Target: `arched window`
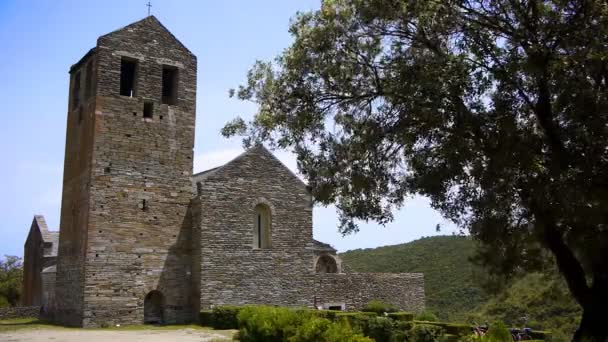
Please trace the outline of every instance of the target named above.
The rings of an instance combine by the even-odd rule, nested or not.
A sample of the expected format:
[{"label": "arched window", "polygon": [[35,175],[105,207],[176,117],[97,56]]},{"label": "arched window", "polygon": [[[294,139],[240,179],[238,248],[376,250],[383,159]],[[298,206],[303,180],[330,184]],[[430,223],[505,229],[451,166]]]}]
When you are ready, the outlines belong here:
[{"label": "arched window", "polygon": [[270,248],[271,244],[271,214],[270,209],[267,205],[263,204],[257,204],[254,209],[253,242],[253,248],[258,249]]},{"label": "arched window", "polygon": [[338,267],[335,259],[332,257],[328,255],[322,255],[317,261],[316,268],[316,272],[319,273],[338,273]]},{"label": "arched window", "polygon": [[160,324],[164,323],[164,296],[160,291],[154,290],[145,295],[144,306],[144,324]]}]

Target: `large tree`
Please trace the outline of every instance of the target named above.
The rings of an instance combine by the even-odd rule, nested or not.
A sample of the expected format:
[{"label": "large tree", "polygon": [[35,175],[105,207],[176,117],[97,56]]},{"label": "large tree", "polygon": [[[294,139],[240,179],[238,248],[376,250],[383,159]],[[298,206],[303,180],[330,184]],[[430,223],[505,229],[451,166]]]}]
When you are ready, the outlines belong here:
[{"label": "large tree", "polygon": [[263,142],[275,147],[293,150],[297,156],[299,169],[308,181],[316,201],[325,204],[336,203],[341,219],[341,233],[357,231],[357,220],[385,223],[392,219],[392,212],[414,193],[430,197],[433,206],[484,244],[480,256],[495,274],[509,275],[516,270],[542,267],[544,259],[555,262],[584,313],[575,339],[586,337],[603,341],[607,338],[608,294],[608,25],[608,4],[604,1],[487,1],[325,0],[318,11],[297,14],[292,23],[293,44],[272,62],[257,62],[248,74],[248,81],[232,95],[258,103],[260,109],[249,123],[238,117],[223,128],[224,136],[243,135],[245,145]]}]

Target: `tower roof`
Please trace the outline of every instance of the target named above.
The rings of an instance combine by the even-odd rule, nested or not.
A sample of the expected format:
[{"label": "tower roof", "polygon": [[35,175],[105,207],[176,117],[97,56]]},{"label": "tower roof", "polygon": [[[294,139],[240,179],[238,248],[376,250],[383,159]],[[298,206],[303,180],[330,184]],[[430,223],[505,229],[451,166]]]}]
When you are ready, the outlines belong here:
[{"label": "tower roof", "polygon": [[[103,38],[111,37],[124,31],[128,31],[133,29],[147,25],[154,25],[160,28],[170,36],[177,44],[181,48],[189,54],[196,58],[196,56],[170,31],[153,15],[151,15],[142,19],[98,37],[98,41]],[[77,63],[73,64],[70,68],[70,72],[76,69],[92,55],[96,52],[97,48],[95,47],[87,52]]]}]

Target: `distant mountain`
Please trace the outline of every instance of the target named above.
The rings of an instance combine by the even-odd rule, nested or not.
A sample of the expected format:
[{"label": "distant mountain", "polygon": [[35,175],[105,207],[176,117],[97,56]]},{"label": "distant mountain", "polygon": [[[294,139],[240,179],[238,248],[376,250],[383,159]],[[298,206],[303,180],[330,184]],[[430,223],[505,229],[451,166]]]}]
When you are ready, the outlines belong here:
[{"label": "distant mountain", "polygon": [[553,331],[553,341],[565,341],[570,339],[578,324],[581,311],[570,295],[563,280],[555,270],[549,270],[546,274],[532,273],[523,275],[509,283],[500,293],[491,296],[484,291],[479,284],[479,277],[484,271],[469,263],[469,257],[475,252],[476,244],[469,237],[451,236],[434,236],[420,239],[409,243],[372,249],[359,249],[346,252],[340,255],[344,261],[354,272],[424,272],[427,309],[431,311],[442,320],[479,323],[500,320],[512,327],[528,327]]},{"label": "distant mountain", "polygon": [[467,260],[475,250],[475,244],[469,237],[453,236],[436,236],[424,238],[405,244],[381,247],[373,249],[360,249],[348,251],[340,255],[346,264],[358,272],[419,272],[424,274],[427,308],[443,320],[454,320],[471,311],[487,300],[487,296],[474,280],[474,273],[477,269]]}]

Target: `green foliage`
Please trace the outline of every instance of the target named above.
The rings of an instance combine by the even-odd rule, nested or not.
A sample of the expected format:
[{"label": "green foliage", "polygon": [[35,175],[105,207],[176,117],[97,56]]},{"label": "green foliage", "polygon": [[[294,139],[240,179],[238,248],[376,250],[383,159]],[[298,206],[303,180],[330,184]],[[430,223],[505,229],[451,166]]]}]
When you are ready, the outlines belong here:
[{"label": "green foliage", "polygon": [[484,336],[484,341],[491,342],[508,342],[513,340],[511,334],[505,325],[505,324],[500,321],[496,321],[490,326],[487,332]]},{"label": "green foliage", "polygon": [[389,313],[398,311],[397,307],[391,304],[383,302],[379,300],[373,300],[368,303],[365,306],[362,311],[367,312],[374,312],[380,315],[385,313]]},{"label": "green foliage", "polygon": [[239,311],[238,316],[239,338],[244,342],[267,341],[284,341],[289,337],[294,335],[298,326],[302,325],[303,322],[312,318],[312,315],[307,311],[302,310],[298,311],[291,309],[282,307],[262,306],[246,306]]},{"label": "green foliage", "polygon": [[9,306],[16,306],[18,303],[21,296],[21,292],[23,273],[21,258],[14,256],[5,255],[4,259],[0,259],[0,307]]},{"label": "green foliage", "polygon": [[[248,74],[247,82],[232,94],[258,105],[258,110],[250,123],[237,118],[222,130],[226,136],[243,135],[245,145],[264,142],[272,146],[294,151],[316,202],[336,205],[340,218],[339,231],[345,234],[359,231],[358,222],[375,221],[382,225],[392,220],[394,211],[415,194],[427,196],[432,206],[484,244],[475,257],[495,277],[513,278],[521,269],[541,271],[549,262],[559,265],[573,295],[591,317],[589,322],[600,321],[607,305],[603,290],[608,274],[604,255],[608,247],[608,232],[605,227],[608,204],[608,159],[606,154],[608,143],[608,99],[606,67],[608,61],[608,8],[605,1],[435,1],[335,0],[323,2],[318,10],[298,14],[289,27],[294,41],[272,62],[257,62]],[[608,338],[604,328],[597,326],[583,333],[604,331],[598,338]]]},{"label": "green foliage", "polygon": [[[483,280],[478,274],[479,270],[467,260],[477,246],[469,238],[454,236],[437,236],[417,240],[406,244],[369,249],[351,251],[341,254],[344,261],[355,270],[361,272],[422,272],[425,276],[425,288],[428,310],[437,312],[439,317],[422,312],[415,319],[419,321],[454,321],[483,323],[499,320],[512,327],[530,327],[534,329],[551,330],[553,341],[565,341],[570,340],[579,322],[581,310],[569,293],[562,279],[552,269],[547,269],[547,274],[531,273],[523,275],[511,283],[505,283],[491,298],[479,284]],[[443,280],[450,279],[449,283]]]},{"label": "green foliage", "polygon": [[441,341],[443,334],[444,336],[444,331],[442,327],[434,325],[426,324],[416,324],[410,332],[410,336],[413,342],[437,342]]},{"label": "green foliage", "polygon": [[308,310],[296,310],[287,308],[264,306],[248,306],[241,309],[238,315],[239,332],[238,337],[241,342],[278,342],[282,341],[301,342],[345,342],[349,341],[368,342],[373,341],[354,331],[346,320],[339,320],[335,322],[325,318],[318,317]]},{"label": "green foliage", "polygon": [[204,326],[209,327],[213,326],[213,311],[211,310],[203,310],[199,312],[199,322],[201,326]]},{"label": "green foliage", "polygon": [[426,310],[422,312],[415,316],[415,319],[421,321],[436,321],[439,319],[438,318],[433,312],[429,310]]},{"label": "green foliage", "polygon": [[517,327],[529,327],[534,329],[551,330],[553,341],[570,341],[578,325],[581,313],[581,309],[570,296],[564,281],[554,274],[545,275],[536,273],[532,273],[518,279],[509,287],[485,303],[477,310],[469,315],[469,320],[479,322],[497,320],[505,322],[508,326]]},{"label": "green foliage", "polygon": [[387,316],[395,320],[404,321],[411,321],[414,319],[414,315],[413,313],[405,312],[394,312],[392,313],[388,313],[388,315]]},{"label": "green foliage", "polygon": [[457,236],[435,236],[421,239],[405,244],[381,247],[373,249],[359,249],[340,254],[344,262],[357,272],[418,272],[424,274],[425,285],[426,305],[428,310],[436,313],[439,319],[447,321],[457,321],[463,318],[464,314],[473,310],[486,300],[487,296],[479,284],[476,276],[477,268],[468,260],[474,253],[476,244],[470,238]]},{"label": "green foliage", "polygon": [[217,306],[212,309],[212,326],[217,329],[238,329],[238,323],[237,316],[242,307],[234,306]]},{"label": "green foliage", "polygon": [[373,317],[368,320],[366,328],[364,331],[365,335],[372,338],[377,342],[390,342],[392,339],[394,331],[395,331],[394,322],[392,319],[384,317]]}]

